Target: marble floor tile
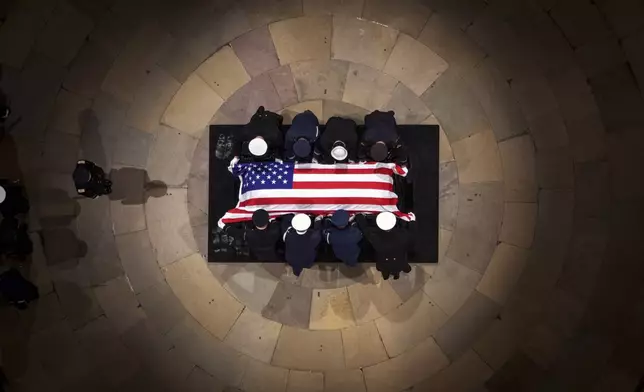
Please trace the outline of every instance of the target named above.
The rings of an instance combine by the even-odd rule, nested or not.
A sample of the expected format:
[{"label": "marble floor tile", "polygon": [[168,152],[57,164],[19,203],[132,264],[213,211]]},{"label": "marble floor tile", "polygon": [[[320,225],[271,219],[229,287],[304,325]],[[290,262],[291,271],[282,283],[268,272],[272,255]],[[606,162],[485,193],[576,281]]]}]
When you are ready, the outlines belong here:
[{"label": "marble floor tile", "polygon": [[158,126],[156,132],[156,139],[151,147],[147,165],[148,176],[155,181],[160,181],[169,186],[181,186],[186,184],[191,163],[192,158],[198,142],[198,140],[189,135],[176,130],[163,126]]},{"label": "marble floor tile", "polygon": [[291,370],[289,372],[286,392],[323,392],[324,388],[324,374],[315,372]]},{"label": "marble floor tile", "polygon": [[498,181],[503,180],[503,169],[497,144],[492,133],[488,131],[475,134],[452,144],[452,147],[458,168],[459,182],[462,184]]},{"label": "marble floor tile", "polygon": [[446,257],[440,261],[440,263],[435,272],[422,289],[429,297],[434,302],[448,315],[453,315],[464,303],[482,278],[481,274],[466,267]]},{"label": "marble floor tile", "polygon": [[316,330],[332,330],[345,328],[355,326],[355,321],[352,308],[349,300],[349,296],[346,288],[337,288],[333,289],[313,289],[312,295],[311,310],[309,329]]},{"label": "marble floor tile", "polygon": [[366,392],[366,386],[364,380],[362,369],[352,369],[350,370],[338,370],[326,371],[324,374],[325,392]]},{"label": "marble floor tile", "polygon": [[284,325],[280,334],[272,361],[272,365],[299,370],[327,370],[342,369],[346,366],[344,364],[341,334],[339,330],[329,331],[312,331]]},{"label": "marble floor tile", "polygon": [[500,310],[500,306],[486,296],[475,290],[464,304],[443,326],[435,335],[436,342],[442,350],[451,360],[455,360],[461,357],[467,350],[489,326]]},{"label": "marble floor tile", "polygon": [[163,280],[163,276],[156,261],[155,255],[151,245],[148,232],[144,230],[127,234],[116,236],[116,244],[124,271],[128,278],[130,284],[136,293],[141,292]]},{"label": "marble floor tile", "polygon": [[17,68],[21,68],[28,56],[41,30],[45,25],[48,15],[52,12],[53,6],[46,14],[42,14],[34,10],[24,9],[17,9],[10,13],[5,20],[0,31],[0,60],[4,64]]},{"label": "marble floor tile", "polygon": [[249,309],[256,313],[260,313],[264,310],[271,300],[279,283],[277,279],[265,270],[260,264],[255,263],[251,263],[233,272],[225,272],[221,275],[217,277],[220,281],[225,289],[229,292]]},{"label": "marble floor tile", "polygon": [[267,26],[265,26],[251,31],[239,37],[230,43],[235,53],[242,63],[251,78],[253,78],[268,71],[276,68],[280,66],[277,53]]},{"label": "marble floor tile", "polygon": [[137,295],[137,299],[141,306],[151,326],[160,334],[164,335],[174,327],[180,323],[187,316],[187,312],[168,284],[161,280],[143,290],[140,290]]},{"label": "marble floor tile", "polygon": [[134,96],[134,99],[129,109],[126,117],[125,124],[136,129],[154,134],[159,126],[160,120],[165,110],[175,94],[181,86],[180,83],[159,67],[155,66],[147,76],[145,80]]},{"label": "marble floor tile", "polygon": [[114,152],[113,159],[114,163],[127,166],[142,168],[146,168],[150,148],[154,140],[154,135],[125,125],[116,136],[116,143],[114,147]]},{"label": "marble floor tile", "polygon": [[187,378],[185,382],[185,388],[190,391],[216,392],[220,392],[224,391],[224,385],[217,379],[200,368],[195,366],[190,373]]},{"label": "marble floor tile", "polygon": [[423,291],[420,291],[402,305],[381,318],[374,320],[389,357],[395,357],[414,347],[424,341],[435,332],[447,321],[448,317]]},{"label": "marble floor tile", "polygon": [[372,20],[401,31],[415,38],[418,37],[422,29],[431,13],[430,8],[420,2],[407,0],[400,1],[394,4],[385,0],[365,0],[365,4],[362,17],[368,20]]},{"label": "marble floor tile", "polygon": [[296,115],[304,111],[309,110],[315,114],[318,119],[323,119],[323,100],[314,100],[312,101],[307,101],[303,102],[290,106],[286,108],[279,113],[284,117],[284,124],[290,124],[295,116]]},{"label": "marble floor tile", "polygon": [[[365,382],[367,386],[368,391],[384,392],[389,391],[393,392],[398,391],[402,388],[407,388],[438,372],[449,365],[449,360],[432,338],[428,338],[423,342],[395,358],[363,369]],[[420,362],[424,366],[417,366]]]},{"label": "marble floor tile", "polygon": [[364,3],[364,0],[303,0],[303,10],[305,15],[338,15],[348,17],[361,17]]},{"label": "marble floor tile", "polygon": [[527,262],[528,252],[524,249],[501,242],[497,247],[487,268],[482,278],[477,287],[478,291],[493,300],[500,305],[504,305],[513,290],[523,271]]},{"label": "marble floor tile", "polygon": [[310,288],[306,288],[288,283],[280,282],[277,286],[270,299],[262,311],[262,316],[274,321],[287,325],[302,328],[308,328],[310,317],[312,292]]},{"label": "marble floor tile", "polygon": [[61,89],[57,97],[52,118],[49,122],[49,130],[80,136],[82,131],[82,125],[81,114],[91,106],[91,102],[89,99],[67,91],[68,90]]},{"label": "marble floor tile", "polygon": [[398,83],[392,93],[391,100],[382,108],[386,110],[393,110],[395,113],[396,122],[399,124],[418,124],[431,115],[430,111],[421,99],[402,83]]},{"label": "marble floor tile", "polygon": [[99,94],[101,85],[103,80],[107,74],[114,59],[112,55],[95,43],[89,41],[81,48],[79,53],[70,65],[70,70],[65,79],[64,84],[65,89],[84,96],[88,98],[93,98]]},{"label": "marble floor tile", "polygon": [[392,94],[398,83],[396,79],[377,70],[361,64],[350,63],[342,101],[373,111],[384,107],[391,99]]},{"label": "marble floor tile", "polygon": [[250,77],[244,67],[242,63],[230,46],[224,46],[206,61],[200,65],[196,72],[217,94],[225,100],[227,99],[242,86],[250,81]]},{"label": "marble floor tile", "polygon": [[302,5],[301,1],[295,0],[270,0],[266,1],[260,0],[243,0],[242,2],[252,28],[256,28],[280,20],[297,18],[302,16]]},{"label": "marble floor tile", "polygon": [[450,162],[440,165],[439,172],[439,223],[441,227],[452,230],[455,226],[458,207],[458,190],[459,186],[458,179],[457,166],[456,162]]},{"label": "marble floor tile", "polygon": [[459,207],[456,226],[447,256],[458,262],[479,272],[483,272],[488,264],[496,246],[501,227],[503,206],[502,185],[497,182],[488,182],[490,183],[464,184],[459,187]]},{"label": "marble floor tile", "polygon": [[519,137],[510,139],[499,143],[498,147],[503,166],[504,193],[506,201],[525,202],[536,202],[537,194],[536,165],[535,150],[533,142],[529,135]]},{"label": "marble floor tile", "polygon": [[277,341],[282,325],[273,321],[265,319],[260,314],[245,308],[223,341],[232,347],[236,350],[250,356],[255,359],[266,363],[270,363]]},{"label": "marble floor tile", "polygon": [[522,203],[506,202],[504,210],[503,221],[499,240],[522,248],[529,249],[532,245],[534,237],[537,213],[537,207],[536,203]]},{"label": "marble floor tile", "polygon": [[248,123],[259,107],[263,105],[266,110],[276,112],[280,110],[282,106],[278,93],[268,74],[264,74],[254,78],[248,83],[235,92],[220,108],[220,112],[230,119],[235,123],[244,124]]},{"label": "marble floor tile", "polygon": [[[468,391],[466,390],[479,391],[477,388],[484,384],[493,374],[493,370],[473,351],[469,350],[460,358],[448,367],[437,374],[414,386],[414,389],[423,390]],[[486,389],[480,389],[481,392]]]},{"label": "marble floor tile", "polygon": [[384,72],[398,79],[413,91],[418,96],[424,93],[437,78],[448,68],[448,64],[439,56],[428,48],[411,37],[405,34],[401,34],[384,68]]},{"label": "marble floor tile", "polygon": [[371,321],[389,313],[404,302],[398,296],[391,286],[388,281],[382,281],[378,283],[358,283],[348,287],[349,294],[354,316],[358,325]]},{"label": "marble floor tile", "polygon": [[94,287],[93,291],[110,324],[120,334],[145,319],[145,315],[139,304],[133,291],[126,277],[119,277],[99,286]]},{"label": "marble floor tile", "polygon": [[286,389],[288,377],[288,369],[274,366],[250,359],[242,380],[241,387],[242,390],[263,392],[282,391]]},{"label": "marble floor tile", "polygon": [[305,17],[281,21],[269,25],[270,32],[281,64],[288,64],[299,61],[314,60],[326,60],[330,58],[331,42],[331,34],[332,24],[331,17]]},{"label": "marble floor tile", "polygon": [[297,90],[296,90],[290,66],[286,65],[270,70],[269,75],[277,93],[279,95],[282,106],[287,107],[296,104],[298,101]]},{"label": "marble floor tile", "polygon": [[343,118],[347,118],[355,121],[357,125],[363,125],[365,116],[370,113],[368,110],[354,105],[339,101],[331,100],[324,100],[323,105],[323,117],[320,122],[326,123],[328,119],[334,116],[338,116]]},{"label": "marble floor tile", "polygon": [[170,103],[163,116],[162,122],[174,128],[188,133],[194,135],[200,134],[223,103],[223,99],[213,90],[197,75],[193,74],[187,80],[179,90]]},{"label": "marble floor tile", "polygon": [[375,323],[369,322],[356,327],[347,328],[341,329],[345,363],[347,368],[360,368],[373,365],[383,361],[388,360],[388,356]]},{"label": "marble floor tile", "polygon": [[300,101],[304,101],[318,99],[337,100],[341,100],[343,95],[349,65],[347,62],[335,60],[324,60],[320,61],[312,61],[295,63],[291,64],[291,69]]},{"label": "marble floor tile", "polygon": [[345,60],[350,62],[363,64],[378,70],[382,70],[387,60],[390,55],[398,37],[398,31],[366,20],[340,17],[337,16],[333,18],[333,38],[331,50],[333,59]]}]

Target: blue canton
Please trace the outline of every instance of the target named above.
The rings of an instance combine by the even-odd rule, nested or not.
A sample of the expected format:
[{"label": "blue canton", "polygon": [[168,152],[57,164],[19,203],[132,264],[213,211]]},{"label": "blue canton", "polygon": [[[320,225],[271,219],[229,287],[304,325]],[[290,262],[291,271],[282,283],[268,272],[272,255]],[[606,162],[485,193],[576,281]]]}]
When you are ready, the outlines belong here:
[{"label": "blue canton", "polygon": [[234,165],[233,174],[241,178],[242,186],[242,194],[246,192],[258,190],[283,189],[292,189],[293,185],[294,163],[264,162],[256,162],[254,163],[246,163]]}]

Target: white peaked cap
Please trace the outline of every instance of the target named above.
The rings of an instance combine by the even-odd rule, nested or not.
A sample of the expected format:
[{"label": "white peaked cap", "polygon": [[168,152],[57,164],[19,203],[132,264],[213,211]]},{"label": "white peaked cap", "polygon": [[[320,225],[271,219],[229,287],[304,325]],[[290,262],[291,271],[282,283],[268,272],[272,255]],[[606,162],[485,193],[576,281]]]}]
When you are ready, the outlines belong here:
[{"label": "white peaked cap", "polygon": [[346,149],[342,146],[337,146],[332,149],[331,154],[334,159],[338,161],[341,161],[347,158],[348,153]]},{"label": "white peaked cap", "polygon": [[5,189],[1,186],[0,187],[0,205],[6,198],[6,193]]},{"label": "white peaked cap", "polygon": [[309,228],[311,225],[311,220],[309,216],[305,214],[296,214],[293,218],[291,223],[293,228],[298,232],[306,232]]},{"label": "white peaked cap", "polygon": [[378,215],[376,219],[377,226],[382,230],[383,230],[387,231],[392,229],[396,224],[397,217],[392,213],[390,212],[383,212],[379,214]]},{"label": "white peaked cap", "polygon": [[250,141],[249,144],[249,149],[252,155],[257,156],[262,156],[267,152],[268,146],[266,142],[263,138],[259,137],[256,137]]}]

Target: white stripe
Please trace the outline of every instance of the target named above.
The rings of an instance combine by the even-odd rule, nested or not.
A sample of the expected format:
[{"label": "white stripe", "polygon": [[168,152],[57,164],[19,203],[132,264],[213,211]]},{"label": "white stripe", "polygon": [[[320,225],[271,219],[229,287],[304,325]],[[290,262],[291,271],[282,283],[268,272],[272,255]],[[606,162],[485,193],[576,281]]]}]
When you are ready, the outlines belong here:
[{"label": "white stripe", "polygon": [[367,182],[394,183],[391,175],[371,173],[361,174],[342,174],[340,175],[319,173],[321,174],[294,174],[293,178],[294,182]]},{"label": "white stripe", "polygon": [[295,169],[327,169],[331,168],[336,169],[359,169],[370,170],[376,168],[380,168],[395,169],[396,165],[395,163],[384,163],[381,162],[377,163],[355,164],[337,163],[332,165],[326,164],[303,163],[299,163],[295,165]]},{"label": "white stripe", "polygon": [[241,195],[239,201],[244,201],[259,198],[280,198],[303,197],[310,198],[333,197],[361,197],[384,198],[398,198],[397,194],[391,191],[384,190],[362,189],[273,189],[269,190],[259,190],[249,191]]},{"label": "white stripe", "polygon": [[386,212],[384,211],[394,212],[398,211],[396,206],[384,206],[369,204],[352,204],[348,205],[328,204],[278,204],[274,205],[262,205],[243,207],[239,207],[238,209],[249,212],[245,214],[251,215],[255,211],[259,209],[263,209],[270,212],[273,211],[310,211],[314,210],[333,211],[340,209],[373,212]]}]

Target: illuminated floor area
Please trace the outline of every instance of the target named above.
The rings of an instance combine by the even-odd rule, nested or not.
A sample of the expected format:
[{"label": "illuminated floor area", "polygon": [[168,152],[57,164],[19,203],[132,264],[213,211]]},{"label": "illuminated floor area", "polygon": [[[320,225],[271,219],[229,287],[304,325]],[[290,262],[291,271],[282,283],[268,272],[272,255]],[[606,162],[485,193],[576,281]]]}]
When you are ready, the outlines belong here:
[{"label": "illuminated floor area", "polygon": [[[21,117],[2,151],[14,151],[20,165],[2,165],[2,176],[23,176],[32,202],[31,224],[36,250],[29,273],[42,296],[26,313],[0,306],[0,359],[15,391],[326,391],[330,392],[475,391],[633,391],[644,371],[644,345],[642,237],[644,109],[644,4],[635,1],[457,0],[344,0],[76,1],[17,0],[0,27],[2,90],[11,98],[14,113],[9,123]],[[208,159],[207,124],[244,124],[259,105],[283,113],[286,119],[307,108],[323,119],[339,114],[359,120],[373,109],[394,109],[399,123],[440,124],[440,262],[435,266],[419,266],[398,281],[383,281],[371,265],[352,270],[321,265],[296,277],[282,265],[210,265],[206,264]],[[77,158],[92,160],[112,173],[115,194],[95,200],[77,200],[70,176]]]}]

